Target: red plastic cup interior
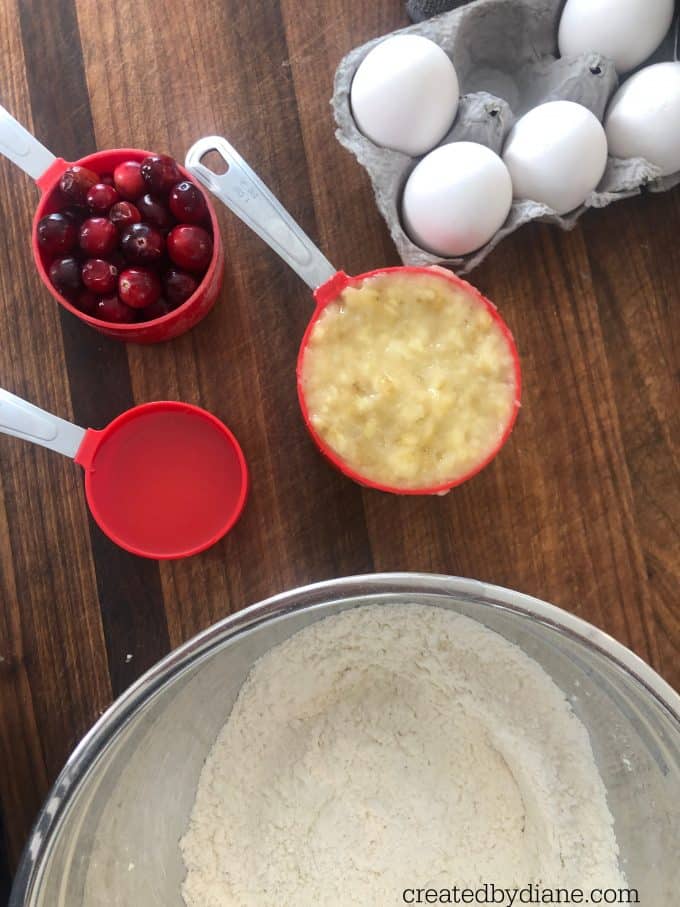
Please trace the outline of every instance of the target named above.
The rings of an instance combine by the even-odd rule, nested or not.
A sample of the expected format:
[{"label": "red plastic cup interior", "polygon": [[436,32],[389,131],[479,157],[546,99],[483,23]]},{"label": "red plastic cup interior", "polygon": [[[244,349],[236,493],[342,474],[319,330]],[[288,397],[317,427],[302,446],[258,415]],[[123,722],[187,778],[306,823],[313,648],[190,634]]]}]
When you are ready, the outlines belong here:
[{"label": "red plastic cup interior", "polygon": [[[377,490],[402,495],[430,495],[443,494],[474,477],[496,457],[509,438],[515,423],[520,406],[521,388],[521,373],[519,356],[512,333],[492,302],[482,295],[476,288],[453,273],[442,268],[404,267],[381,268],[352,278],[343,272],[339,272],[314,292],[316,308],[301,343],[297,365],[297,385],[299,402],[305,423],[319,450],[338,470],[361,485]],[[389,273],[418,276],[439,277],[464,290],[475,298],[487,309],[505,337],[512,357],[516,387],[515,403],[510,412],[507,424],[498,442],[488,455],[468,472],[452,481],[437,486],[414,489],[388,486],[368,479],[348,465],[326,442],[316,431],[311,422],[302,384],[302,366],[305,350],[316,322],[327,305],[335,301],[347,286],[360,286],[365,279]]]},{"label": "red plastic cup interior", "polygon": [[85,470],[85,488],[90,509],[100,528],[118,545],[134,554],[155,559],[173,559],[197,554],[214,544],[234,526],[244,507],[248,488],[248,471],[243,453],[234,435],[220,420],[204,410],[184,403],[163,401],[141,405],[125,412],[102,431],[88,431],[75,459]]},{"label": "red plastic cup interior", "polygon": [[[113,323],[92,317],[79,310],[57,291],[50,281],[48,272],[49,260],[40,250],[37,239],[37,226],[42,217],[58,211],[61,205],[58,186],[61,175],[72,164],[59,158],[37,182],[43,194],[35,213],[32,229],[32,251],[41,278],[53,297],[66,309],[82,321],[97,329],[124,339],[126,335],[138,335],[153,325],[154,333],[162,336],[162,328],[182,320],[203,298],[210,287],[221,278],[224,258],[216,213],[210,199],[202,187],[187,170],[178,164],[182,177],[198,187],[207,202],[213,238],[213,256],[207,271],[194,293],[183,303],[171,312],[150,322],[125,324]],[[144,150],[127,148],[96,152],[75,162],[99,174],[112,173],[117,165],[128,160],[141,161],[152,153]]]}]

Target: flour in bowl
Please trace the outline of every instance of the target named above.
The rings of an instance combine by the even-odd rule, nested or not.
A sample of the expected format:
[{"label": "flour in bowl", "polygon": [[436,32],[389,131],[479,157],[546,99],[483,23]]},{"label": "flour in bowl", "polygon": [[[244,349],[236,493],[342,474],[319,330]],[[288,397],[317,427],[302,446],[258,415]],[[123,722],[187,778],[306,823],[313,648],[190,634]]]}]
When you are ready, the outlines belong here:
[{"label": "flour in bowl", "polygon": [[403,903],[404,888],[475,887],[488,881],[507,887],[534,883],[552,887],[624,887],[612,820],[587,733],[562,692],[539,665],[517,647],[475,621],[443,609],[405,604],[355,608],[311,625],[267,653],[254,666],[203,769],[191,821],[181,845],[187,873],[182,893],[188,907],[305,907],[351,905],[386,907]]}]

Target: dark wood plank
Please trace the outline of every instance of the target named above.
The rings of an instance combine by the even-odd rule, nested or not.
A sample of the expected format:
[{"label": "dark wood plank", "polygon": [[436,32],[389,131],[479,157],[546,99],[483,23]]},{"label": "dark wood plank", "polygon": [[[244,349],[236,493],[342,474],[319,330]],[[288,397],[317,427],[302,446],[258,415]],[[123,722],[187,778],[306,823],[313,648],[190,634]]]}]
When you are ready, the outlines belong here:
[{"label": "dark wood plank", "polygon": [[0,812],[0,903],[7,904],[9,900],[12,879],[10,871],[6,845],[7,838],[5,832],[4,824],[1,809]]},{"label": "dark wood plank", "polygon": [[678,569],[680,562],[680,322],[677,309],[680,290],[680,257],[678,253],[678,224],[680,217],[680,192],[676,191],[661,196],[649,195],[606,210],[588,221],[586,231],[590,262],[597,277],[596,294],[619,416],[623,449],[630,476],[633,505],[644,563],[659,652],[657,668],[680,689],[680,613],[678,609]]},{"label": "dark wood plank", "polygon": [[[98,149],[85,76],[81,39],[73,0],[24,0],[20,7],[20,18],[26,68],[35,126],[44,142],[66,160],[75,160]],[[91,541],[113,693],[117,695],[169,649],[158,564],[132,557],[111,543],[90,519]],[[135,403],[125,345],[103,337],[93,337],[91,331],[65,311],[60,316],[74,418],[81,425],[99,428]],[[63,110],[65,98],[69,109]],[[136,659],[133,667],[129,655]]]},{"label": "dark wood plank", "polygon": [[[206,406],[233,427],[245,450],[252,473],[252,493],[243,517],[229,537],[197,559],[161,565],[128,556],[111,545],[88,520],[79,474],[64,458],[3,437],[0,450],[0,800],[9,866],[14,866],[44,794],[76,741],[112,698],[156,659],[214,621],[266,595],[305,582],[349,573],[399,569],[465,574],[520,589],[561,605],[602,627],[646,658],[675,686],[680,688],[678,422],[680,192],[626,202],[588,215],[571,235],[540,225],[523,230],[502,245],[472,278],[500,307],[517,336],[524,365],[524,407],[514,437],[497,461],[469,484],[440,499],[401,499],[361,490],[338,475],[319,457],[305,432],[297,407],[293,374],[298,345],[312,308],[309,290],[224,208],[219,214],[227,255],[224,286],[214,313],[186,336],[156,348],[125,347],[92,333],[53,304],[33,270],[27,236],[37,192],[25,176],[0,159],[0,320],[0,383],[69,418],[98,427],[133,403],[171,397]],[[168,151],[181,159],[194,139],[213,132],[227,135],[337,265],[355,273],[398,261],[361,167],[335,140],[329,101],[335,67],[343,54],[364,40],[406,24],[403,3],[387,0],[372,3],[208,0],[196,16],[180,1],[124,0],[103,6],[84,0],[12,0],[0,6],[0,100],[56,151],[72,158],[98,148],[132,145]]]},{"label": "dark wood plank", "polygon": [[[112,697],[88,534],[86,511],[76,467],[55,454],[3,437],[0,447],[0,675],[0,800],[7,811],[6,825],[10,860],[15,862],[49,783],[64,763],[71,749]],[[0,163],[0,322],[3,328],[0,349],[0,384],[67,418],[73,416],[57,305],[45,294],[33,266],[30,251],[30,224],[39,193],[27,178],[3,159]],[[18,11],[13,3],[0,5],[0,79],[2,102],[30,127],[32,122]]]}]

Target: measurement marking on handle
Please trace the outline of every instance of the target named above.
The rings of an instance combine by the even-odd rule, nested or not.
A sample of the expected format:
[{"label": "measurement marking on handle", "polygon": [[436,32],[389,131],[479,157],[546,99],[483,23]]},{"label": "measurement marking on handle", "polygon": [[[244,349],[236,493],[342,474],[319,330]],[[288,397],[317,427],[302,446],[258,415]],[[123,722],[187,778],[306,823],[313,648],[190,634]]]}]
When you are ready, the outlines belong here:
[{"label": "measurement marking on handle", "polygon": [[23,146],[20,144],[9,144],[1,139],[0,140],[0,148],[7,152],[16,156],[25,157],[29,156],[31,152],[31,146],[26,141]]}]

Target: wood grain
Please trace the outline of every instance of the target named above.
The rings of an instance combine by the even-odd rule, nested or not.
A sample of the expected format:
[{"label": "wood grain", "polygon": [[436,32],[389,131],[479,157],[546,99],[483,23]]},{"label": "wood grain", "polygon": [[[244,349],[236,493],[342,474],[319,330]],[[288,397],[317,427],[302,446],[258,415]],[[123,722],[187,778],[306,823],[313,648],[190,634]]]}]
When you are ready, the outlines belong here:
[{"label": "wood grain", "polygon": [[[219,618],[263,597],[304,582],[353,573],[399,569],[461,574],[507,585],[552,601],[602,627],[644,657],[675,687],[680,687],[680,621],[678,606],[680,499],[678,492],[680,293],[680,191],[637,199],[588,214],[570,235],[546,226],[527,227],[506,241],[472,278],[498,304],[519,341],[525,380],[524,408],[510,444],[488,470],[444,499],[401,499],[359,489],[331,469],[317,454],[299,417],[294,382],[296,352],[311,309],[310,293],[260,241],[223,208],[218,214],[228,254],[223,292],[214,312],[188,335],[156,348],[128,347],[102,338],[57,309],[36,276],[29,251],[30,223],[38,192],[19,171],[0,159],[0,384],[80,424],[99,427],[133,403],[172,397],[205,406],[229,423],[244,447],[252,473],[252,493],[243,517],[228,538],[197,559],[163,565],[130,557],[105,539],[87,516],[78,470],[61,457],[6,438],[0,444],[0,807],[5,847],[0,862],[14,867],[40,803],[75,742],[116,695],[166,652]],[[75,158],[95,149],[129,145],[167,151],[181,158],[194,139],[213,132],[227,135],[335,264],[355,273],[398,261],[360,166],[335,142],[329,105],[334,69],[344,53],[369,38],[406,24],[403,4],[274,0],[206,0],[197,16],[184,3],[126,0],[104,5],[85,0],[6,0],[0,7],[0,100],[59,155]]]},{"label": "wood grain", "polygon": [[[0,456],[0,527],[2,608],[0,612],[0,797],[7,814],[5,823],[10,860],[14,863],[50,782],[82,734],[112,698],[85,506],[80,480],[72,464],[41,449],[3,438]],[[3,342],[0,346],[0,384],[68,418],[74,415],[65,362],[64,330],[57,308],[41,287],[30,255],[30,225],[38,194],[30,182],[3,160],[0,164],[0,222],[2,226],[2,266],[0,270],[0,316]],[[19,10],[10,3],[0,6],[3,101],[27,126],[36,128],[29,99],[28,64],[24,51]]]}]

